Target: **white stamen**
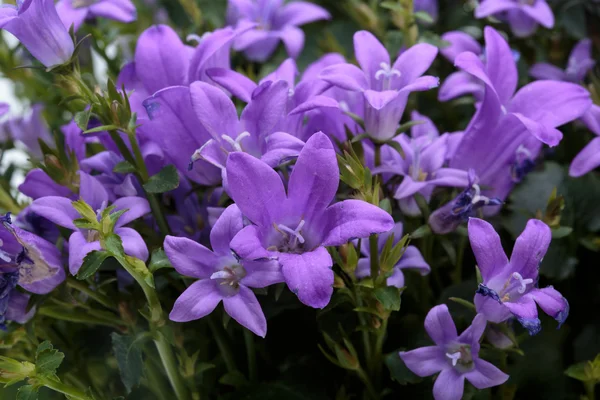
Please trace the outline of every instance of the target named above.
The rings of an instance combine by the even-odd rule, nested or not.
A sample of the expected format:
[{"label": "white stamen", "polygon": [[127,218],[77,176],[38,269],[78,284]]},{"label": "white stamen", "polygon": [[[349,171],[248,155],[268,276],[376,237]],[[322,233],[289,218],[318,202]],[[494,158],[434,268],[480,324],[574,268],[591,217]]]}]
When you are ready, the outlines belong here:
[{"label": "white stamen", "polygon": [[460,352],[457,352],[453,353],[446,353],[445,355],[452,360],[452,365],[455,366],[460,358],[461,358],[461,354]]},{"label": "white stamen", "polygon": [[472,186],[475,190],[475,194],[471,202],[473,204],[475,204],[481,201],[486,205],[490,202],[490,201],[489,197],[481,195],[481,190],[478,184],[473,184]]},{"label": "white stamen", "polygon": [[245,131],[238,135],[239,136],[235,139],[234,139],[227,135],[222,135],[221,138],[228,143],[233,147],[235,151],[243,151],[241,146],[241,142],[244,138],[249,137],[251,136],[249,132]]},{"label": "white stamen", "polygon": [[350,110],[349,106],[347,102],[342,100],[341,102],[340,100],[338,104],[340,109],[344,112],[349,112]]},{"label": "white stamen", "polygon": [[295,92],[294,88],[289,88],[288,91],[288,97],[293,97],[295,93]]},{"label": "white stamen", "polygon": [[389,79],[395,76],[400,77],[402,73],[398,70],[391,67],[388,63],[384,62],[383,61],[380,65],[381,69],[376,72],[375,75],[375,79],[378,80],[382,77]]},{"label": "white stamen", "polygon": [[306,221],[302,220],[301,220],[295,230],[293,230],[286,226],[281,224],[276,225],[280,230],[285,232],[288,233],[296,238],[300,244],[304,244],[305,240],[301,234],[300,232]]},{"label": "white stamen", "polygon": [[527,284],[531,284],[533,283],[533,279],[527,278],[529,279],[523,279],[522,275],[518,272],[514,272],[511,276],[515,279],[518,280],[521,286],[520,287],[517,291],[518,291],[518,293],[522,294],[525,292]]},{"label": "white stamen", "polygon": [[516,151],[516,154],[519,155],[524,155],[528,158],[532,158],[532,154],[531,153],[525,146],[521,145],[520,145]]},{"label": "white stamen", "polygon": [[225,270],[221,270],[214,273],[210,276],[210,279],[226,279],[231,277],[231,273],[230,272]]}]

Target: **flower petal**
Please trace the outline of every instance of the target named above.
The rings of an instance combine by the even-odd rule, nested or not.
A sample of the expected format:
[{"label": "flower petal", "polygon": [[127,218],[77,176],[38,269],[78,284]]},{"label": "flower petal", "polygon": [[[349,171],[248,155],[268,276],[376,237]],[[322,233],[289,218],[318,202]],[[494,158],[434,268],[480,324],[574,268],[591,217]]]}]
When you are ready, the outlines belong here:
[{"label": "flower petal", "polygon": [[445,304],[441,304],[432,308],[427,315],[424,323],[425,329],[436,345],[440,346],[444,346],[454,341],[458,338],[456,327],[447,307]]},{"label": "flower petal", "polygon": [[95,250],[99,252],[102,248],[99,241],[88,242],[84,236],[78,231],[74,231],[69,238],[69,258],[68,262],[69,266],[69,270],[72,275],[76,275],[83,263],[84,258],[89,253]]},{"label": "flower petal", "polygon": [[182,275],[197,278],[208,278],[216,271],[218,259],[216,255],[211,251],[202,245],[194,241],[187,238],[170,236],[166,236],[164,243],[164,249],[166,254],[174,268]]},{"label": "flower petal", "polygon": [[485,283],[503,271],[508,265],[509,261],[502,247],[499,235],[497,234],[492,225],[485,221],[477,218],[469,218],[468,225],[468,233],[471,246],[484,282]]},{"label": "flower petal", "polygon": [[275,260],[256,261],[244,260],[243,265],[247,275],[239,281],[245,286],[253,288],[263,288],[278,283],[284,282],[284,279],[279,262]]},{"label": "flower petal", "polygon": [[366,238],[372,234],[386,232],[393,228],[394,224],[393,218],[385,211],[378,207],[360,200],[346,200],[334,204],[326,209],[325,216],[328,226],[325,239],[323,241],[323,246],[336,246],[341,245],[355,238]]},{"label": "flower petal", "polygon": [[438,53],[437,47],[426,43],[421,43],[412,46],[401,54],[394,63],[393,68],[401,72],[400,79],[392,80],[392,84],[395,89],[402,89],[411,84],[427,71],[433,62]]},{"label": "flower petal", "polygon": [[121,216],[116,224],[117,228],[125,225],[132,221],[137,219],[150,212],[150,208],[149,204],[147,200],[141,197],[133,196],[123,197],[116,200],[112,205],[116,207],[115,210],[116,211],[127,209],[127,211]]},{"label": "flower petal", "polygon": [[544,62],[540,62],[533,65],[529,70],[529,74],[536,79],[541,80],[553,80],[562,81],[566,80],[566,76],[565,72],[561,69],[553,65]]},{"label": "flower petal", "polygon": [[73,193],[67,188],[58,184],[49,177],[47,173],[40,169],[36,168],[28,172],[23,183],[19,187],[19,191],[29,197],[36,199],[47,196],[56,196],[69,198],[70,197],[75,197]]},{"label": "flower petal", "polygon": [[370,87],[363,71],[354,65],[350,64],[334,64],[322,70],[319,75],[319,78],[333,85],[346,90],[357,91],[363,91]]},{"label": "flower petal", "polygon": [[333,264],[331,257],[325,247],[319,247],[313,251],[300,254],[284,253],[279,253],[279,261],[282,267],[282,272],[288,287],[296,294],[301,302],[311,307],[322,309],[328,304],[331,298],[333,291],[334,274],[331,268]]},{"label": "flower petal", "polygon": [[199,121],[215,140],[220,140],[222,135],[236,136],[238,132],[238,121],[237,112],[235,106],[229,97],[220,89],[206,83],[197,81],[191,84],[190,89],[190,93],[193,109]]},{"label": "flower petal", "polygon": [[448,362],[445,357],[441,348],[437,346],[427,346],[404,352],[399,352],[400,357],[407,367],[407,368],[420,377],[424,377],[432,375],[442,370],[448,366]]},{"label": "flower petal", "polygon": [[290,159],[298,156],[305,144],[304,142],[292,135],[282,132],[276,132],[266,137],[266,149],[261,159],[264,162],[273,168]]},{"label": "flower petal", "polygon": [[252,93],[256,89],[257,85],[253,81],[242,74],[232,70],[224,68],[211,68],[206,71],[207,74],[214,82],[223,87],[234,96],[247,103],[250,102]]},{"label": "flower petal", "polygon": [[513,54],[507,42],[496,30],[489,26],[484,29],[485,42],[486,66],[487,74],[495,89],[499,97],[501,104],[508,104],[516,89],[518,81],[518,74],[516,65]]},{"label": "flower petal", "polygon": [[257,335],[264,338],[266,336],[267,326],[266,319],[259,303],[254,293],[248,288],[242,285],[240,285],[238,293],[232,297],[223,297],[223,304],[226,312],[241,325],[245,327]]},{"label": "flower petal", "polygon": [[326,20],[331,18],[331,15],[323,8],[314,4],[302,1],[295,1],[284,5],[284,6],[279,9],[274,18],[274,23],[278,26],[282,26],[289,25],[298,26],[320,20]]},{"label": "flower petal", "polygon": [[270,257],[269,253],[262,244],[258,227],[253,225],[249,225],[236,234],[230,243],[231,248],[239,258],[247,260],[262,260]]},{"label": "flower petal", "polygon": [[305,37],[304,33],[301,29],[294,26],[288,25],[283,30],[279,32],[279,36],[283,42],[286,49],[288,55],[293,58],[297,58],[300,54],[304,46]]},{"label": "flower petal", "polygon": [[548,249],[551,239],[551,229],[543,222],[536,219],[530,219],[524,230],[516,240],[510,260],[510,271],[519,273],[525,279],[533,279],[536,283],[538,275],[539,266]]},{"label": "flower petal", "polygon": [[82,171],[79,171],[80,183],[79,194],[81,199],[83,199],[94,211],[98,211],[107,205],[109,198],[108,193],[104,187],[98,179]]},{"label": "flower petal", "polygon": [[453,62],[457,55],[463,52],[468,51],[477,54],[482,54],[482,46],[470,35],[461,31],[451,31],[442,35],[441,39],[450,43],[450,45],[440,50],[443,56],[447,58],[449,61]]},{"label": "flower petal", "polygon": [[144,240],[138,232],[133,229],[129,228],[125,228],[121,228],[115,229],[115,233],[121,237],[125,254],[135,257],[143,261],[147,261],[149,254],[148,249]]},{"label": "flower petal", "polygon": [[381,43],[373,34],[364,30],[355,33],[353,38],[354,46],[355,56],[367,79],[371,88],[376,88],[380,86],[380,83],[376,76],[378,70],[382,69],[381,64],[384,63],[389,66],[391,64],[389,54],[385,47]]},{"label": "flower petal", "polygon": [[568,316],[570,308],[568,301],[563,297],[561,293],[556,290],[551,286],[540,289],[533,289],[530,294],[541,309],[547,314],[559,322],[558,328],[560,328]]},{"label": "flower petal", "polygon": [[176,301],[172,310],[169,315],[169,319],[176,322],[187,322],[193,320],[199,319],[211,313],[222,299],[220,292],[216,286],[216,282],[209,279],[203,279],[192,284],[182,293]]},{"label": "flower petal", "polygon": [[484,89],[483,85],[477,81],[469,74],[462,71],[458,71],[449,75],[442,83],[438,93],[438,98],[442,103],[467,94],[479,95]]},{"label": "flower petal", "polygon": [[464,375],[460,374],[453,368],[448,368],[441,371],[434,384],[433,391],[435,400],[458,400],[462,399],[464,391]]},{"label": "flower petal", "polygon": [[482,359],[474,359],[474,369],[465,374],[465,378],[474,386],[479,390],[503,384],[508,380],[509,376],[492,364]]},{"label": "flower petal", "polygon": [[222,255],[227,255],[231,254],[230,243],[235,235],[244,228],[243,219],[243,215],[237,206],[234,204],[226,208],[224,212],[220,216],[212,228],[210,234],[210,243],[215,254]]},{"label": "flower petal", "polygon": [[600,137],[596,137],[585,146],[575,157],[570,165],[569,174],[574,177],[580,177],[600,166]]},{"label": "flower petal", "polygon": [[81,218],[78,212],[72,207],[72,200],[64,197],[52,196],[46,196],[35,200],[29,208],[36,214],[45,218],[58,225],[71,229],[77,229],[73,223],[73,220]]}]

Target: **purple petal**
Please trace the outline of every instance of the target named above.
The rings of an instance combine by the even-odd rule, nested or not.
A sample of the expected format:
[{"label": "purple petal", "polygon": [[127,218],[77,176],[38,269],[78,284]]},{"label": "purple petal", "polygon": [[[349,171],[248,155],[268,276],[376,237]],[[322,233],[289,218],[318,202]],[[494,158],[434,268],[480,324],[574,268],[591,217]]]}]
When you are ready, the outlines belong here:
[{"label": "purple petal", "polygon": [[283,132],[276,132],[266,137],[266,147],[265,152],[261,158],[262,161],[274,168],[290,158],[297,157],[300,153],[305,144],[303,141],[293,136]]},{"label": "purple petal", "polygon": [[124,250],[126,254],[137,258],[143,261],[147,260],[149,255],[147,246],[144,240],[138,232],[130,228],[122,228],[115,229],[115,233],[121,237],[123,244]]},{"label": "purple petal", "polygon": [[482,46],[471,36],[465,32],[457,31],[451,31],[442,35],[441,39],[451,44],[441,50],[442,55],[452,62],[453,62],[458,54],[467,51],[477,54],[482,54]]},{"label": "purple petal", "polygon": [[79,195],[94,211],[99,210],[107,205],[109,198],[108,193],[102,184],[94,177],[82,171],[79,171],[80,183]]},{"label": "purple petal", "polygon": [[186,47],[181,41],[175,31],[167,25],[156,25],[149,28],[141,34],[138,40],[135,55],[135,59],[136,71],[139,78],[144,84],[147,90],[152,94],[162,89],[170,86],[185,85],[189,61],[189,53]]},{"label": "purple petal", "polygon": [[441,371],[434,384],[433,391],[435,400],[458,400],[462,399],[464,391],[464,375],[461,374],[453,368],[448,368]]},{"label": "purple petal", "polygon": [[176,322],[187,322],[193,320],[199,319],[211,313],[216,307],[222,299],[222,297],[215,281],[208,279],[203,279],[192,284],[182,293],[176,301],[172,310],[169,315],[169,319]]},{"label": "purple petal", "polygon": [[319,95],[313,97],[302,103],[288,113],[291,115],[301,114],[316,109],[323,108],[327,108],[338,109],[339,105],[338,101],[330,97],[323,95]]},{"label": "purple petal", "polygon": [[529,71],[529,74],[536,79],[541,80],[553,80],[562,81],[566,80],[567,76],[563,70],[553,65],[547,63],[541,62],[542,63],[537,63],[532,66]]},{"label": "purple petal", "polygon": [[530,36],[537,30],[538,25],[535,19],[531,18],[528,14],[525,13],[523,9],[519,8],[515,9],[509,10],[506,13],[506,18],[508,22],[513,33],[516,37],[523,38]]},{"label": "purple petal", "polygon": [[[388,277],[386,281],[386,285],[392,287],[403,288],[405,285],[405,281],[404,274],[400,268],[396,267],[392,270],[392,274]],[[367,273],[363,276],[367,276],[370,274],[368,273]],[[370,272],[369,270],[365,270],[365,272]]]},{"label": "purple petal", "polygon": [[35,306],[27,313],[27,307],[30,297],[29,295],[13,290],[10,294],[10,298],[8,302],[8,306],[5,313],[6,320],[13,321],[21,324],[25,324],[28,320],[32,318],[35,313]]},{"label": "purple petal", "polygon": [[284,282],[284,278],[281,271],[281,267],[278,260],[254,261],[244,260],[243,265],[247,275],[239,281],[245,286],[253,288],[263,288],[278,283]]},{"label": "purple petal", "polygon": [[404,177],[401,183],[396,190],[394,194],[394,199],[404,199],[414,195],[425,188],[431,184],[427,181],[415,181],[408,175]]},{"label": "purple petal", "polygon": [[493,93],[497,95],[494,85],[488,76],[487,72],[486,67],[479,57],[475,54],[470,52],[463,52],[456,57],[455,62],[455,66],[462,69],[466,72],[481,80],[486,85],[491,89]]},{"label": "purple petal", "polygon": [[222,90],[203,82],[193,82],[190,87],[190,94],[193,108],[199,121],[214,139],[220,140],[221,135],[235,136],[238,132],[238,121],[237,112],[235,106],[231,100]]},{"label": "purple petal", "polygon": [[346,62],[344,57],[340,54],[336,53],[327,53],[317,60],[306,67],[301,80],[302,82],[306,82],[319,79],[318,76],[321,71],[325,68],[329,66],[339,64],[343,64]]},{"label": "purple petal", "polygon": [[74,197],[74,194],[67,188],[56,183],[42,170],[37,168],[32,170],[27,174],[23,183],[19,187],[19,191],[29,197],[36,199],[50,195],[53,196],[66,197],[64,198]]},{"label": "purple petal", "polygon": [[566,82],[548,81],[537,81],[527,85],[519,90],[515,95],[508,108],[509,112],[522,114],[528,118],[537,122],[542,122],[549,127],[556,127],[562,125],[579,117],[592,105],[589,92],[581,86]]},{"label": "purple petal", "polygon": [[393,90],[383,91],[366,90],[364,92],[364,96],[366,100],[371,107],[376,110],[380,110],[382,109],[393,101],[398,97],[398,92]]},{"label": "purple petal", "polygon": [[477,312],[485,316],[486,319],[491,322],[498,323],[505,321],[511,317],[511,313],[505,305],[490,297],[481,295],[482,294],[476,294],[474,298],[474,303],[476,307]]},{"label": "purple petal", "polygon": [[56,10],[60,18],[64,25],[67,30],[73,25],[74,27],[74,32],[77,32],[85,20],[88,14],[88,8],[84,7],[74,8],[72,5],[72,0],[60,0],[56,5]]},{"label": "purple petal", "polygon": [[[244,131],[247,131],[262,143],[263,139],[274,131],[278,123],[282,121],[285,116],[289,94],[287,81],[280,80],[275,82],[268,82],[261,84],[257,90],[253,93],[253,99],[242,112],[240,119]],[[260,149],[255,150],[260,152]]]},{"label": "purple petal", "polygon": [[274,23],[278,26],[293,25],[298,26],[320,20],[326,20],[331,18],[331,15],[323,8],[314,4],[302,1],[295,1],[285,5],[279,9],[275,16]]},{"label": "purple petal", "polygon": [[257,85],[243,74],[224,68],[211,68],[206,71],[207,74],[214,82],[223,87],[234,96],[247,103],[250,102],[252,93],[256,89]]},{"label": "purple petal", "polygon": [[47,196],[35,200],[30,207],[31,211],[51,221],[58,225],[71,229],[77,229],[73,223],[73,220],[81,218],[78,212],[73,208],[71,199],[55,196]]},{"label": "purple petal", "polygon": [[274,81],[283,80],[287,83],[289,88],[294,88],[295,84],[296,76],[298,75],[298,71],[296,63],[293,58],[288,58],[283,61],[277,69],[263,78],[259,84],[261,84],[267,81]]},{"label": "purple petal", "polygon": [[464,331],[461,334],[458,338],[458,342],[470,345],[472,348],[472,353],[477,353],[479,350],[479,343],[482,336],[486,328],[487,324],[486,318],[481,314],[477,314],[473,320],[470,326]]},{"label": "purple petal", "polygon": [[400,89],[400,93],[407,93],[415,91],[425,91],[439,87],[439,78],[432,76],[423,76],[417,78],[413,81]]},{"label": "purple petal", "polygon": [[76,275],[83,263],[85,256],[89,253],[95,250],[99,252],[102,248],[99,241],[88,242],[84,236],[78,231],[74,231],[69,238],[69,258],[68,262],[69,266],[69,270],[72,275]]},{"label": "purple petal", "polygon": [[6,24],[11,20],[18,16],[18,14],[17,7],[13,5],[9,4],[3,4],[0,8],[0,28],[3,28],[5,24]]},{"label": "purple petal", "polygon": [[282,267],[282,272],[288,287],[296,294],[301,302],[311,307],[318,308],[324,308],[330,301],[333,291],[334,274],[331,268],[333,264],[331,257],[324,247],[319,247],[312,251],[301,254],[283,253],[279,253],[279,261]]},{"label": "purple petal", "polygon": [[125,225],[134,220],[139,218],[144,215],[150,212],[149,204],[147,200],[141,197],[132,196],[130,197],[123,197],[116,200],[112,205],[116,207],[115,210],[116,211],[127,209],[128,211],[123,214],[119,219],[115,227],[120,227]]},{"label": "purple petal", "polygon": [[398,79],[393,80],[392,84],[395,89],[402,89],[411,84],[427,71],[433,62],[438,53],[437,47],[424,43],[416,44],[405,51],[398,57],[393,66],[393,69],[400,71],[401,75]]},{"label": "purple petal", "polygon": [[388,52],[378,39],[374,35],[367,31],[358,31],[353,36],[355,56],[367,79],[371,88],[375,88],[379,87],[381,83],[376,77],[377,71],[381,69],[381,64],[384,63],[390,66],[390,58]]},{"label": "purple petal", "polygon": [[241,325],[245,327],[257,335],[264,338],[266,336],[267,326],[266,319],[258,301],[255,295],[251,290],[241,284],[238,293],[232,297],[223,297],[223,304],[226,312]]},{"label": "purple petal", "polygon": [[129,23],[135,21],[137,17],[136,9],[133,3],[129,0],[104,0],[92,5],[89,9],[94,16],[101,17],[125,23]]},{"label": "purple petal", "polygon": [[303,31],[299,28],[289,25],[279,32],[279,36],[283,42],[286,49],[288,55],[293,58],[297,58],[302,50],[304,46],[305,36]]},{"label": "purple petal", "polygon": [[569,312],[569,302],[556,290],[551,286],[540,289],[533,289],[529,294],[535,301],[540,308],[547,314],[559,322],[559,328],[560,328],[568,316]]},{"label": "purple petal", "polygon": [[555,128],[549,127],[543,124],[532,120],[519,113],[513,113],[514,116],[518,118],[521,122],[532,135],[540,141],[552,147],[556,146],[561,141],[563,136],[561,132]]},{"label": "purple petal", "polygon": [[432,184],[437,186],[452,187],[464,188],[468,186],[469,180],[468,176],[468,172],[463,170],[450,168],[440,168],[435,173],[434,178],[429,181]]},{"label": "purple petal", "polygon": [[214,273],[217,266],[217,256],[211,251],[195,241],[186,238],[170,236],[166,236],[164,243],[164,249],[166,254],[174,268],[182,275],[197,278],[208,278]]},{"label": "purple petal", "polygon": [[551,239],[551,229],[543,222],[536,219],[530,219],[523,232],[516,240],[510,260],[511,271],[520,273],[523,278],[537,280],[538,274],[539,266],[548,249]]},{"label": "purple petal", "polygon": [[393,228],[394,224],[393,218],[385,211],[378,207],[360,200],[347,200],[333,204],[325,211],[325,217],[328,224],[328,231],[323,242],[323,246],[336,246],[341,245],[355,238],[366,238],[372,234],[386,232]]},{"label": "purple petal", "polygon": [[227,255],[231,254],[230,243],[235,235],[244,228],[243,219],[243,215],[237,206],[234,204],[226,208],[224,212],[220,216],[211,230],[210,235],[210,243],[215,254],[222,255]]},{"label": "purple petal", "polygon": [[503,302],[504,305],[529,332],[532,336],[538,333],[541,329],[541,323],[539,319],[536,304],[531,294],[526,294],[514,302]]},{"label": "purple petal", "polygon": [[483,85],[475,80],[470,74],[462,71],[458,71],[449,75],[443,82],[439,90],[438,99],[443,102],[468,94],[477,94],[483,91]]},{"label": "purple petal", "polygon": [[516,89],[518,81],[518,74],[516,65],[512,51],[506,41],[496,30],[489,26],[484,29],[485,42],[486,66],[487,74],[495,89],[499,97],[502,104],[507,104],[512,97]]},{"label": "purple petal", "polygon": [[477,218],[469,218],[468,229],[469,240],[484,282],[487,282],[498,274],[507,266],[509,261],[502,247],[499,235],[497,234],[492,225],[485,221]]},{"label": "purple petal", "polygon": [[254,223],[261,226],[269,226],[276,221],[281,209],[281,205],[286,201],[286,195],[282,180],[278,174],[265,163],[245,153],[235,152],[229,155],[227,162],[228,191],[231,197],[246,217]]},{"label": "purple petal", "polygon": [[543,26],[547,28],[552,28],[554,25],[554,16],[550,7],[545,0],[536,1],[532,6],[525,6],[520,9],[531,18],[539,23]]},{"label": "purple petal", "polygon": [[511,0],[488,0],[479,4],[479,5],[475,11],[475,18],[484,18],[489,16],[495,14],[512,9],[515,9],[519,7],[518,3]]},{"label": "purple petal", "polygon": [[405,251],[401,258],[396,267],[400,269],[417,269],[421,275],[427,275],[430,271],[430,267],[425,260],[422,255],[420,251],[414,246],[408,246]]},{"label": "purple petal", "polygon": [[600,106],[593,104],[583,115],[581,118],[582,122],[595,134],[600,136]]},{"label": "purple petal", "polygon": [[234,236],[230,243],[230,247],[236,254],[239,258],[246,260],[259,260],[269,258],[269,254],[262,244],[259,231],[257,227],[253,225],[249,225],[244,228]]},{"label": "purple petal", "polygon": [[368,89],[369,85],[364,73],[357,67],[351,64],[336,64],[323,69],[319,75],[319,78],[333,85],[346,90],[357,91],[362,91]]},{"label": "purple petal", "polygon": [[479,390],[503,384],[508,380],[509,376],[492,364],[484,360],[478,359],[474,359],[474,369],[465,374],[465,378],[474,386]]},{"label": "purple petal", "polygon": [[448,307],[444,304],[440,304],[432,308],[426,316],[424,325],[427,332],[436,345],[440,346],[444,346],[452,342],[457,340],[458,336],[456,327],[449,312]]},{"label": "purple petal", "polygon": [[439,131],[430,118],[417,112],[418,111],[411,111],[411,121],[419,121],[424,122],[411,128],[411,138],[427,137],[432,139],[439,137]]},{"label": "purple petal", "polygon": [[600,137],[596,137],[585,146],[577,155],[573,160],[570,166],[569,171],[570,176],[579,177],[591,171],[600,166]]},{"label": "purple petal", "polygon": [[321,215],[334,198],[339,184],[339,170],[336,155],[330,139],[323,133],[317,132],[308,140],[299,155],[290,177],[288,187],[288,196],[292,209],[308,221],[313,221],[316,215]]},{"label": "purple petal", "polygon": [[579,41],[572,51],[569,58],[569,67],[568,69],[572,77],[573,81],[578,82],[584,79],[584,78],[592,67],[596,64],[595,60],[591,58],[592,50],[592,43],[590,39],[584,39]]},{"label": "purple petal", "polygon": [[412,372],[421,377],[424,377],[432,375],[444,369],[448,366],[448,362],[441,348],[437,346],[427,346],[404,352],[399,352],[399,356],[406,365]]}]

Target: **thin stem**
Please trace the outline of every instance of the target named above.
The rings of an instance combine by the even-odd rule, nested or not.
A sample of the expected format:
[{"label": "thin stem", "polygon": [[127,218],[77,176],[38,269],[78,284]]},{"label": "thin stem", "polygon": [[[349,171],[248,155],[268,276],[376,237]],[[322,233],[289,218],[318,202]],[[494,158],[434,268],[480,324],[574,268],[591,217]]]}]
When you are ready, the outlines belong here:
[{"label": "thin stem", "polygon": [[75,399],[84,400],[93,400],[93,399],[80,390],[53,379],[44,379],[40,381],[42,385],[57,392],[61,393]]},{"label": "thin stem", "polygon": [[255,341],[253,333],[248,330],[249,329],[244,329],[244,336],[246,348],[249,376],[250,382],[256,382],[258,379],[258,374],[256,356]]},{"label": "thin stem", "polygon": [[388,318],[383,318],[382,323],[377,332],[374,349],[373,360],[372,364],[374,369],[373,375],[377,380],[379,384],[381,380],[382,355],[383,351],[383,346],[387,332]]},{"label": "thin stem", "polygon": [[586,395],[589,400],[593,400],[596,398],[595,395],[595,383],[593,382],[587,381],[589,382],[584,382],[585,389],[586,391]]},{"label": "thin stem", "polygon": [[374,145],[375,148],[374,153],[374,163],[375,167],[379,167],[381,164],[381,149],[382,145],[379,143],[375,142]]},{"label": "thin stem", "polygon": [[166,393],[165,387],[163,383],[164,379],[157,370],[157,369],[152,360],[148,360],[145,364],[145,372],[147,376],[147,381],[149,387],[159,399],[166,400],[170,398],[170,393]]},{"label": "thin stem", "polygon": [[462,267],[464,255],[466,244],[466,236],[461,236],[456,259],[456,264],[453,272],[452,281],[456,284],[461,282],[462,274]]},{"label": "thin stem", "polygon": [[221,354],[225,362],[228,371],[231,372],[237,370],[236,363],[230,348],[225,337],[225,331],[220,324],[214,321],[214,316],[211,315],[206,318],[208,322],[209,326],[212,331],[218,347]]},{"label": "thin stem", "polygon": [[370,263],[370,272],[373,282],[375,282],[379,274],[379,256],[378,239],[376,234],[372,234],[369,238]]},{"label": "thin stem", "polygon": [[170,382],[174,389],[178,400],[187,400],[187,392],[186,388],[183,384],[175,359],[172,349],[165,336],[158,330],[154,341],[160,356],[163,365],[165,369]]},{"label": "thin stem", "polygon": [[126,144],[122,138],[116,130],[110,130],[109,133],[112,139],[118,147],[119,151],[126,161],[127,161],[133,165],[136,165],[136,161]]},{"label": "thin stem", "polygon": [[140,148],[134,130],[134,132],[127,132],[129,139],[135,158],[137,169],[140,174],[142,181],[145,182],[147,181],[149,176],[147,168]]},{"label": "thin stem", "polygon": [[363,382],[364,383],[370,398],[374,400],[380,399],[379,398],[379,396],[372,383],[369,377],[362,368],[357,369],[357,373],[359,377]]},{"label": "thin stem", "polygon": [[[372,354],[370,336],[369,338],[369,333],[366,329],[361,330],[363,342],[364,352],[364,357],[367,362],[367,368],[370,369],[371,355]],[[364,305],[361,297],[356,289],[356,286],[354,286],[354,295],[356,306],[360,308]],[[368,327],[367,321],[363,312],[357,312],[359,322],[362,327]]]},{"label": "thin stem", "polygon": [[156,220],[158,226],[162,235],[165,236],[171,233],[170,227],[166,218],[162,210],[161,205],[157,198],[155,194],[145,192],[148,201],[150,206],[151,211]]},{"label": "thin stem", "polygon": [[91,298],[107,308],[114,310],[116,307],[113,301],[109,297],[91,289],[83,283],[69,276],[66,281],[68,286],[81,292],[85,294]]}]

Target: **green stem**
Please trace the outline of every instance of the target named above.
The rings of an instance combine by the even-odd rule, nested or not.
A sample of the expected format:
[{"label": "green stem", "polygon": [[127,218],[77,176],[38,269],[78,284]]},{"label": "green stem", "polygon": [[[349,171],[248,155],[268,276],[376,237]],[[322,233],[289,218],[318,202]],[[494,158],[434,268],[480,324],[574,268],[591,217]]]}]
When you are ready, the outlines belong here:
[{"label": "green stem", "polygon": [[383,319],[381,325],[378,330],[375,342],[375,346],[372,364],[375,370],[373,375],[379,381],[381,377],[382,357],[383,349],[383,345],[386,337],[388,321],[389,317]]},{"label": "green stem", "polygon": [[83,392],[75,388],[53,379],[45,379],[39,380],[39,378],[36,378],[42,385],[57,392],[61,393],[72,398],[82,400],[93,400],[93,398],[88,396]]},{"label": "green stem", "polygon": [[584,382],[584,384],[586,392],[586,396],[587,396],[589,400],[593,400],[596,398],[595,395],[595,383],[593,382]]},{"label": "green stem", "polygon": [[91,289],[83,283],[69,276],[66,281],[68,286],[81,292],[85,294],[91,298],[107,308],[114,310],[116,309],[116,306],[112,300],[106,296],[98,292]]},{"label": "green stem", "polygon": [[156,220],[158,226],[162,235],[165,236],[171,233],[170,227],[166,218],[162,210],[161,205],[156,195],[149,193],[145,192],[148,201],[150,206],[151,211]]},{"label": "green stem", "polygon": [[379,143],[375,142],[374,145],[375,149],[374,158],[374,163],[375,167],[377,167],[381,165],[381,149],[382,145]]},{"label": "green stem", "polygon": [[225,337],[226,334],[225,331],[219,323],[214,321],[214,316],[210,315],[206,318],[210,328],[217,343],[217,345],[224,360],[228,371],[231,372],[237,370],[236,363],[230,348]]},{"label": "green stem", "polygon": [[56,311],[54,307],[42,307],[38,310],[38,314],[52,318],[77,323],[82,323],[94,325],[100,325],[115,328],[120,330],[124,327],[117,318],[110,320],[102,316],[83,314],[70,314],[67,312]]},{"label": "green stem", "polygon": [[380,398],[372,383],[369,377],[362,368],[357,369],[357,373],[364,384],[367,390],[367,392],[369,396],[372,400],[376,400]]},{"label": "green stem", "polygon": [[[361,330],[363,342],[364,350],[364,357],[367,363],[367,367],[370,371],[371,353],[372,355],[370,336],[369,338],[369,333],[366,329]],[[356,286],[354,286],[354,294],[356,306],[360,308],[363,307],[363,302],[361,297],[356,289]],[[368,327],[367,321],[363,312],[357,312],[359,322],[362,327]]]},{"label": "green stem", "polygon": [[379,258],[378,239],[376,234],[372,234],[369,238],[370,263],[370,269],[371,277],[374,283],[379,275]]},{"label": "green stem", "polygon": [[177,399],[182,400],[187,400],[187,391],[181,379],[181,378],[172,349],[165,336],[159,331],[157,331],[154,341],[170,382],[174,389]]},{"label": "green stem", "polygon": [[127,133],[129,138],[130,143],[135,157],[137,169],[140,174],[141,178],[144,183],[148,180],[149,176],[147,168],[136,137],[135,131]]},{"label": "green stem", "polygon": [[453,273],[452,279],[455,284],[460,283],[462,278],[462,267],[464,255],[466,244],[466,236],[461,236],[458,250],[456,260],[456,264]]},{"label": "green stem", "polygon": [[170,398],[170,394],[165,389],[164,382],[164,378],[158,371],[152,360],[148,360],[145,364],[145,371],[149,388],[154,392],[158,399],[166,400]]},{"label": "green stem", "polygon": [[258,379],[258,374],[256,356],[256,352],[253,333],[248,330],[249,329],[244,329],[244,336],[246,348],[249,376],[250,382],[256,382]]},{"label": "green stem", "polygon": [[126,161],[130,163],[135,166],[136,165],[136,161],[129,149],[120,135],[117,130],[110,130],[109,133],[112,139],[118,147],[119,151]]}]

